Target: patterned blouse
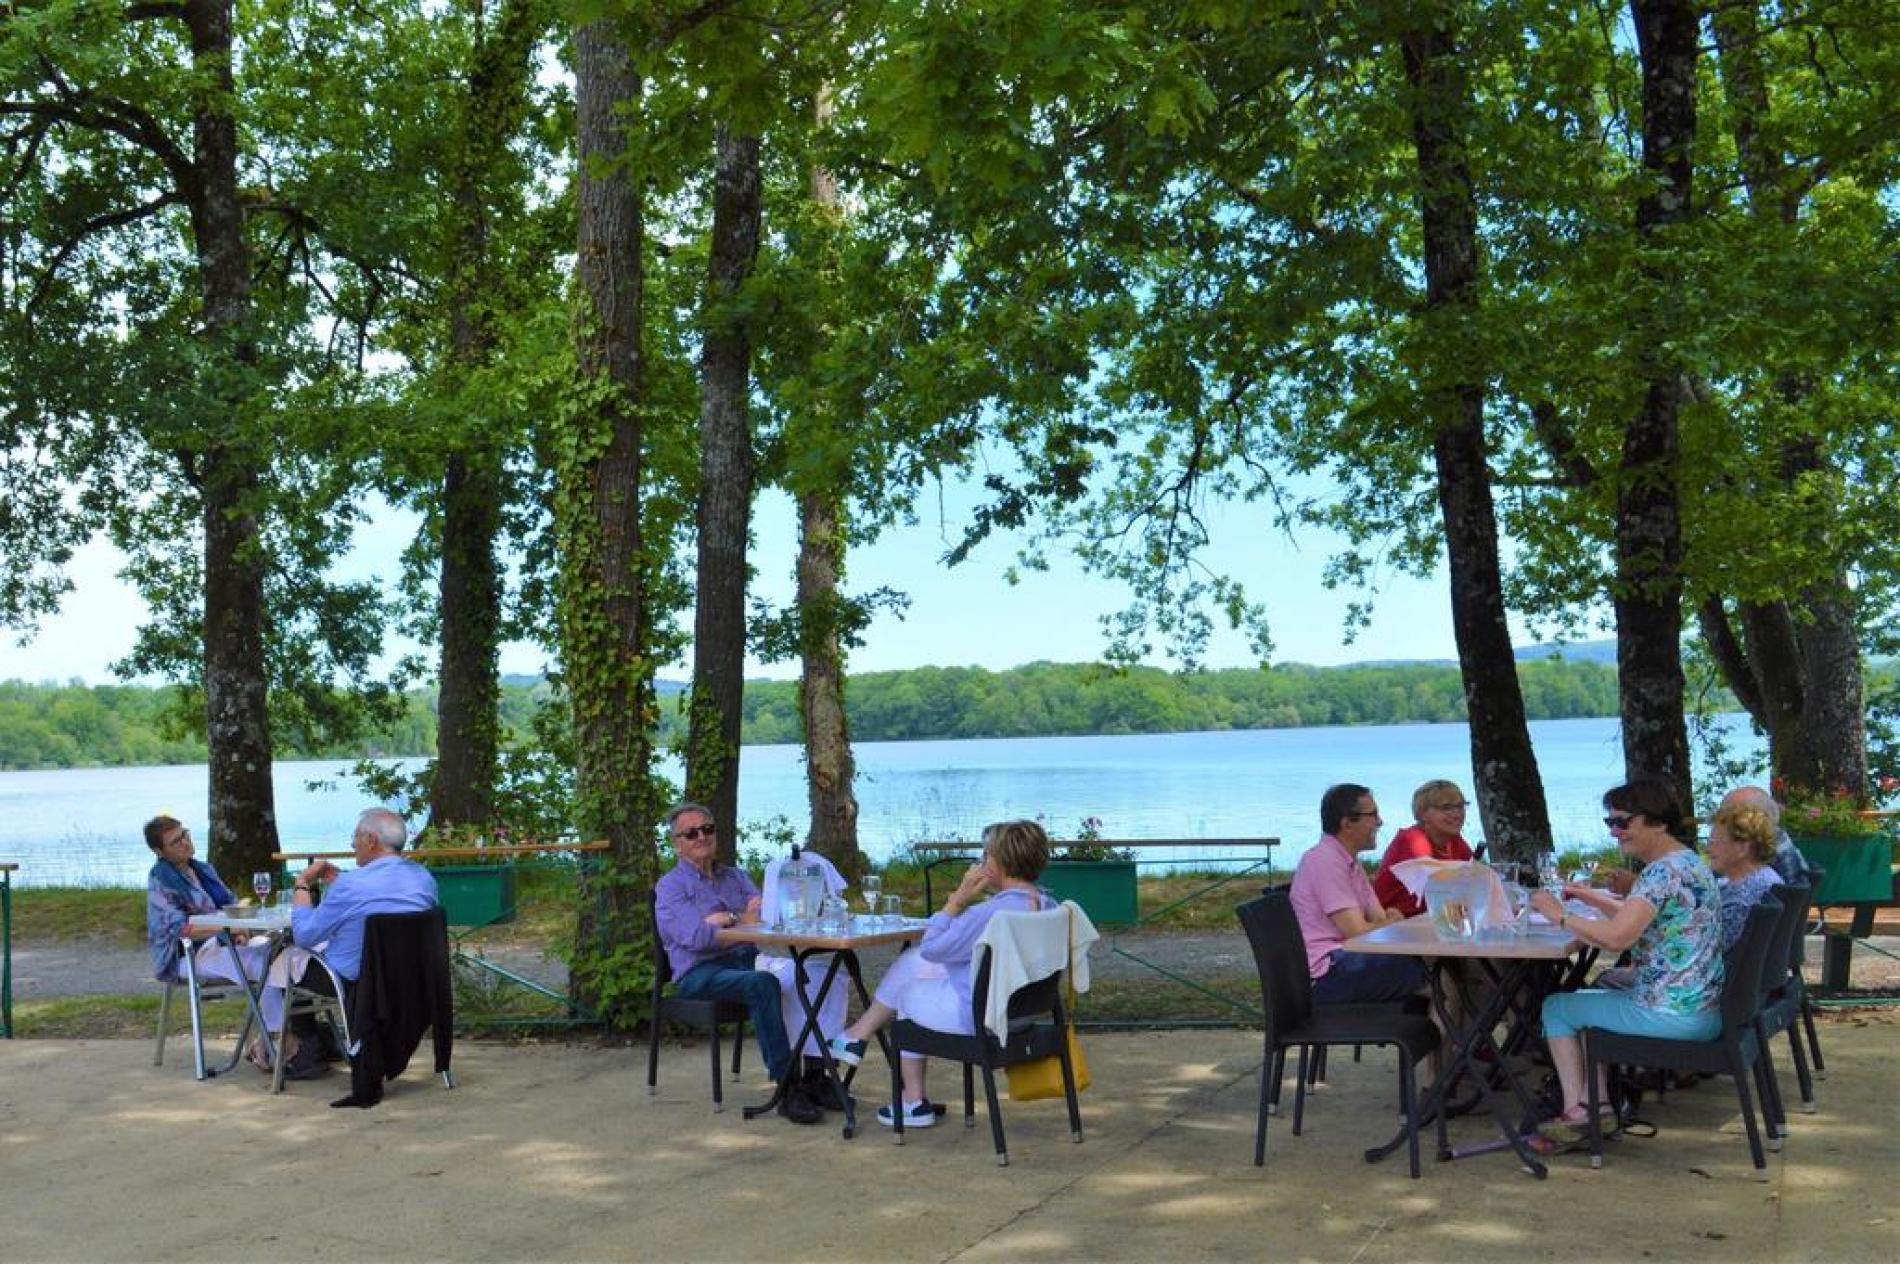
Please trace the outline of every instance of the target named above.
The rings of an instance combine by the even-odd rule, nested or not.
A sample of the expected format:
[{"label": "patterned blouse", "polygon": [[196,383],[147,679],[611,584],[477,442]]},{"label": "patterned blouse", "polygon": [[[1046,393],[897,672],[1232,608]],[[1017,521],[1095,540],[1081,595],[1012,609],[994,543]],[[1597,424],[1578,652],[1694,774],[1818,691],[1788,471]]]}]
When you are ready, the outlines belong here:
[{"label": "patterned blouse", "polygon": [[1719,879],[1721,905],[1722,949],[1725,954],[1733,947],[1745,926],[1748,914],[1759,901],[1782,882],[1781,875],[1771,866],[1763,866],[1740,880]]},{"label": "patterned blouse", "polygon": [[1688,1018],[1712,1011],[1718,1006],[1724,977],[1721,934],[1721,898],[1712,871],[1698,854],[1685,848],[1674,850],[1643,868],[1630,897],[1646,900],[1658,912],[1634,945],[1633,999],[1641,1006]]}]

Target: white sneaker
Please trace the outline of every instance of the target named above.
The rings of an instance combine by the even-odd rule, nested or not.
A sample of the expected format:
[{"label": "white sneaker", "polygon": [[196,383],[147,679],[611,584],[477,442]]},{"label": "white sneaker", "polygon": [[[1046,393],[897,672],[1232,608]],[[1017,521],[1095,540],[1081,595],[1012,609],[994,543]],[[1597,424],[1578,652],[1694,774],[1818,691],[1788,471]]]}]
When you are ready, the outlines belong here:
[{"label": "white sneaker", "polygon": [[861,1040],[849,1040],[842,1036],[830,1038],[827,1043],[831,1056],[838,1062],[846,1065],[857,1066],[861,1064],[866,1048],[866,1042]]},{"label": "white sneaker", "polygon": [[[905,1103],[903,1110],[903,1125],[907,1129],[932,1127],[937,1121],[937,1113],[935,1108],[927,1098],[915,1103]],[[887,1127],[895,1127],[891,1105],[887,1103],[879,1107],[877,1114],[878,1122]]]}]

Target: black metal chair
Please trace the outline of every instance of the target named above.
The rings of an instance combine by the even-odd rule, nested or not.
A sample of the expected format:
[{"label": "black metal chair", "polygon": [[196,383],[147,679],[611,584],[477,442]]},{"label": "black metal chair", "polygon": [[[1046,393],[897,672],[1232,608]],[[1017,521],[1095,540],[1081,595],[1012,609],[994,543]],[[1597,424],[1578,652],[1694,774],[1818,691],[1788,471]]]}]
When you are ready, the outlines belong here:
[{"label": "black metal chair", "polygon": [[[1801,932],[1796,935],[1791,946],[1791,967],[1790,984],[1798,995],[1798,1005],[1801,1022],[1806,1036],[1813,1075],[1816,1080],[1825,1080],[1827,1076],[1825,1061],[1818,1039],[1815,1020],[1816,1008],[1805,983],[1805,939],[1810,930],[1809,918],[1814,918],[1813,893],[1820,891],[1827,874],[1825,868],[1810,865],[1807,877],[1810,896],[1810,907]],[[1822,933],[1817,925],[1812,933]]]},{"label": "black metal chair", "polygon": [[1770,1129],[1779,1135],[1774,1119],[1778,1094],[1757,1022],[1762,975],[1783,909],[1778,900],[1764,899],[1750,910],[1743,933],[1727,956],[1720,1006],[1721,1030],[1716,1038],[1706,1041],[1672,1040],[1587,1028],[1581,1032],[1587,1090],[1587,1125],[1594,1167],[1601,1167],[1603,1149],[1596,1067],[1599,1063],[1618,1064],[1731,1076],[1735,1083],[1753,1163],[1759,1172],[1767,1166],[1748,1081],[1754,1077],[1762,1094]]},{"label": "black metal chair", "polygon": [[1287,892],[1270,891],[1236,909],[1251,946],[1261,987],[1265,1021],[1263,1065],[1256,1124],[1254,1164],[1263,1167],[1269,1107],[1277,1102],[1287,1049],[1298,1047],[1299,1055],[1292,1132],[1300,1136],[1311,1051],[1335,1045],[1394,1045],[1400,1050],[1400,1106],[1405,1119],[1411,1177],[1420,1177],[1418,1138],[1416,1064],[1439,1046],[1439,1033],[1429,1018],[1408,1010],[1403,1003],[1314,1007],[1304,941]]},{"label": "black metal chair", "polygon": [[651,1095],[657,1092],[657,1071],[662,1024],[667,1021],[708,1030],[713,1106],[715,1114],[723,1111],[723,1093],[721,1077],[721,1026],[728,1023],[734,1025],[734,1042],[730,1074],[736,1080],[740,1077],[745,1031],[750,1009],[743,1003],[717,999],[684,998],[665,995],[665,988],[672,980],[670,960],[658,936],[657,923],[653,918],[654,896],[649,892],[649,924],[654,926],[650,1004],[647,1092]]},{"label": "black metal chair", "polygon": [[1813,1113],[1815,1106],[1813,1078],[1799,1030],[1806,994],[1801,972],[1804,956],[1800,944],[1811,909],[1813,888],[1805,884],[1783,885],[1774,888],[1773,896],[1783,904],[1783,912],[1762,973],[1762,1001],[1758,1017],[1761,1025],[1760,1038],[1765,1042],[1783,1031],[1787,1033],[1804,1113]]},{"label": "black metal chair", "polygon": [[[995,1078],[997,1069],[1052,1056],[1059,1058],[1073,1142],[1081,1143],[1083,1136],[1076,1085],[1067,1040],[1068,1015],[1063,998],[1064,968],[1025,983],[1009,995],[1007,1039],[1000,1039],[985,1026],[991,978],[991,954],[980,944],[972,966],[972,1034],[944,1032],[901,1018],[891,1024],[889,1037],[894,1055],[905,1051],[962,1062],[966,1128],[975,1126],[974,1073],[980,1068],[998,1165],[1007,1167],[1008,1155]],[[902,1084],[899,1058],[893,1056],[891,1069],[894,1142],[904,1143]],[[1034,913],[1004,913],[997,916],[1069,918],[1066,908]]]}]

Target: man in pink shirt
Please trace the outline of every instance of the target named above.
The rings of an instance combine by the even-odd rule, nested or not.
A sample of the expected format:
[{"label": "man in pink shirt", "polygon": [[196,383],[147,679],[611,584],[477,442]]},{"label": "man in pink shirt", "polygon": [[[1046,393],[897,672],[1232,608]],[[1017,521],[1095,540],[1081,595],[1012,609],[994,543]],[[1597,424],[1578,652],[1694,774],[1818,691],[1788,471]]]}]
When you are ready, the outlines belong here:
[{"label": "man in pink shirt", "polygon": [[1398,911],[1383,909],[1357,857],[1372,848],[1382,821],[1369,788],[1346,782],[1327,789],[1321,803],[1322,838],[1297,863],[1290,899],[1305,941],[1316,1005],[1398,1000],[1421,991],[1427,985],[1423,968],[1416,958],[1340,951],[1344,942],[1379,925],[1402,919]]}]

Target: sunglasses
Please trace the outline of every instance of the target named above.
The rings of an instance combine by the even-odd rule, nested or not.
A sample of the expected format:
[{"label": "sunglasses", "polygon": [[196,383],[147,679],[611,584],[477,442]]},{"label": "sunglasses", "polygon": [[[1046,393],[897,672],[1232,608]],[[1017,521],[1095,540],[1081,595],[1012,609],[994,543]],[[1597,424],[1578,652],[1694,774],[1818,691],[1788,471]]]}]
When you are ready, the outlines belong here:
[{"label": "sunglasses", "polygon": [[1603,818],[1603,822],[1607,828],[1613,831],[1621,831],[1626,830],[1634,819],[1633,815],[1608,815]]},{"label": "sunglasses", "polygon": [[713,836],[716,832],[716,826],[710,822],[699,826],[678,831],[676,836],[683,840],[695,840],[699,838]]}]

